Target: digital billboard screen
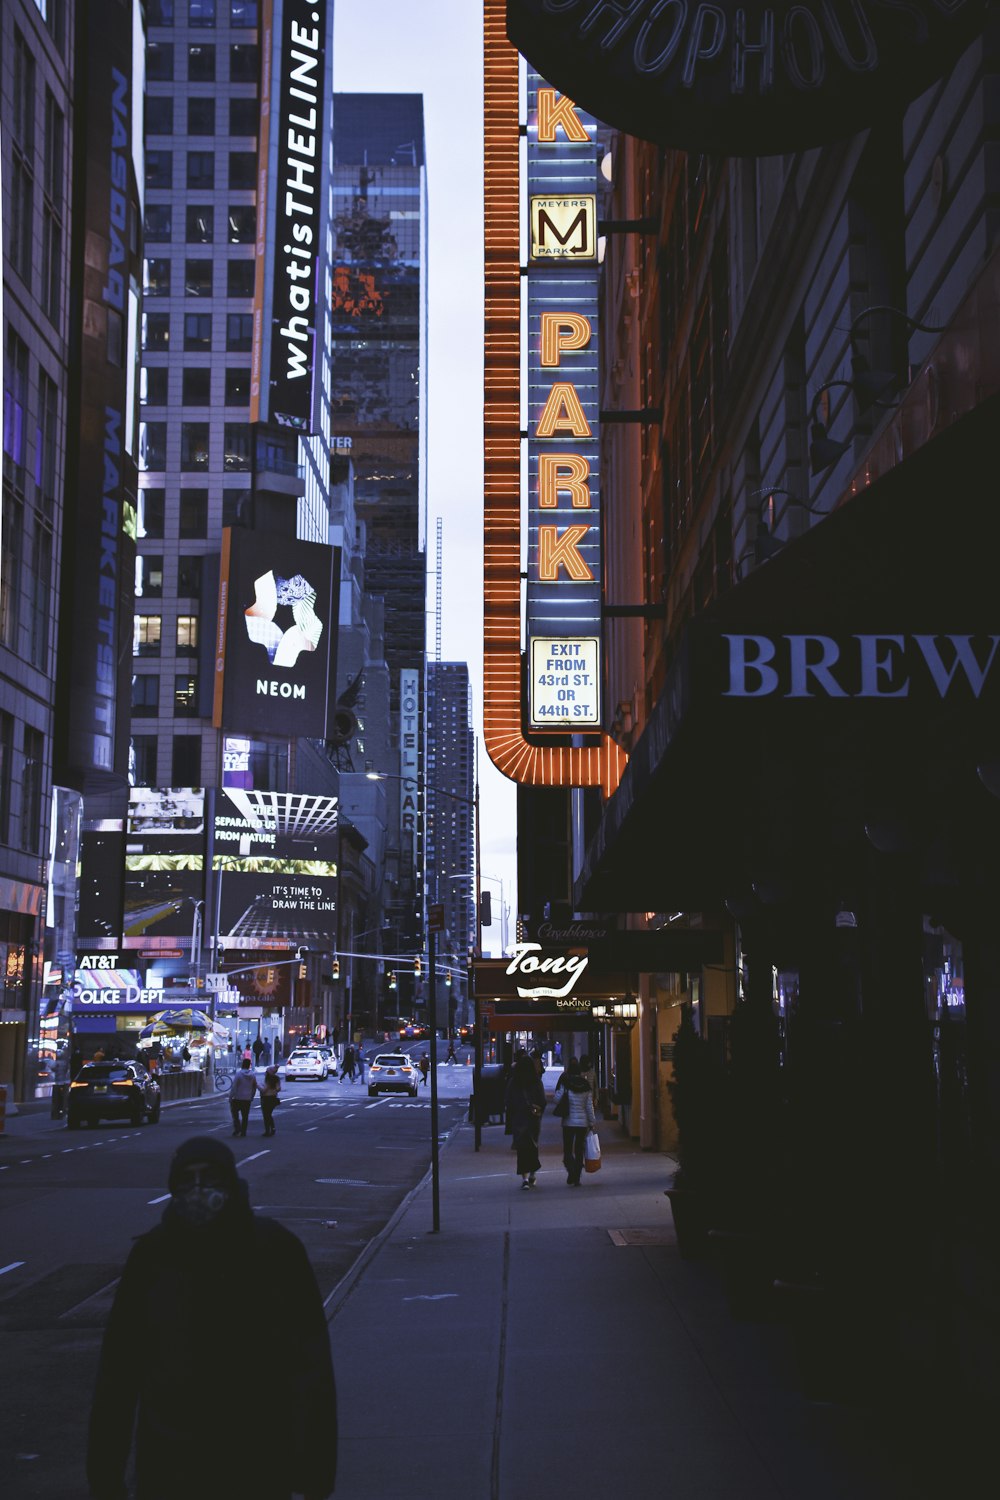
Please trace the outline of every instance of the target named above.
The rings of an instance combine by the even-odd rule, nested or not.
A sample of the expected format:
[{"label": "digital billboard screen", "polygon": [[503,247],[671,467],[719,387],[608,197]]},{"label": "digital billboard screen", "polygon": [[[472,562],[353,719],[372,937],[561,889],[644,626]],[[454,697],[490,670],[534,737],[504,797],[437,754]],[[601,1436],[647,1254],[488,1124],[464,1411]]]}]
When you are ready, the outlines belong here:
[{"label": "digital billboard screen", "polygon": [[230,731],[273,733],[286,739],[301,736],[326,739],[328,716],[334,709],[340,565],[340,550],[276,533],[226,528],[223,534],[217,626],[213,723]]},{"label": "digital billboard screen", "polygon": [[194,903],[204,897],[205,796],[202,788],[165,788],[131,787],[125,837],[125,877],[123,935],[127,941],[156,936],[191,937],[194,921]]},{"label": "digital billboard screen", "polygon": [[217,792],[214,825],[213,875],[216,882],[219,933],[223,946],[259,951],[287,944],[323,949],[336,941],[337,880],[339,856],[338,801],[336,797],[223,788]]}]

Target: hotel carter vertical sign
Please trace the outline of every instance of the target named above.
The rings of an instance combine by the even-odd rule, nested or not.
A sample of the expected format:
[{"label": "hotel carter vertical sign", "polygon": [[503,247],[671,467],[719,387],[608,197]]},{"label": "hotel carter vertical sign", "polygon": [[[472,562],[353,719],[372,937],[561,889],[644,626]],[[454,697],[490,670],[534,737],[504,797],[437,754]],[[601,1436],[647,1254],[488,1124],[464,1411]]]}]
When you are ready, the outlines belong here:
[{"label": "hotel carter vertical sign", "polygon": [[844,138],[894,115],[949,70],[984,25],[988,0],[744,0],[542,0],[507,0],[508,38],[534,68],[601,119],[631,134],[672,147],[737,156],[790,152]]},{"label": "hotel carter vertical sign", "polygon": [[601,545],[598,428],[598,277],[596,195],[596,121],[529,69],[527,171],[529,235],[528,290],[528,548],[527,617],[530,725],[537,730],[580,732],[600,728]]}]

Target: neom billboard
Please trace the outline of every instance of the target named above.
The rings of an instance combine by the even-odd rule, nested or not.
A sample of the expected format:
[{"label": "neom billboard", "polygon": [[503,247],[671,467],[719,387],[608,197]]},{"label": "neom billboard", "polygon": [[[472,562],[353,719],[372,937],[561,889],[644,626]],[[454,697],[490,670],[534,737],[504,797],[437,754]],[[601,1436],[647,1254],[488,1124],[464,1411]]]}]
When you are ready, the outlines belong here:
[{"label": "neom billboard", "polygon": [[341,550],[275,533],[228,528],[223,531],[215,659],[214,725],[230,731],[274,733],[285,737],[327,738],[327,723],[336,703],[335,680]]}]

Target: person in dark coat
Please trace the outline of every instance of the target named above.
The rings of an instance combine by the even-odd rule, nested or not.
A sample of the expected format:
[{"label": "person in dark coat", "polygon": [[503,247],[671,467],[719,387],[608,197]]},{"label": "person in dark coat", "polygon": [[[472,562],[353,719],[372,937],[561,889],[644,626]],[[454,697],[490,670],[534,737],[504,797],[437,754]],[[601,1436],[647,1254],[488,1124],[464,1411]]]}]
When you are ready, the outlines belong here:
[{"label": "person in dark coat", "polygon": [[[337,1404],[328,1328],[316,1279],[300,1239],[277,1221],[254,1214],[230,1149],[211,1137],[194,1137],[177,1148],[168,1173],[171,1198],[159,1225],[136,1239],[124,1267],[104,1335],[91,1412],[86,1464],[91,1500],[127,1500],[126,1471],[135,1428],[135,1500],[226,1500],[286,1500],[300,1492],[309,1500],[323,1500],[334,1491],[337,1458]],[[224,1330],[214,1325],[209,1304],[221,1286],[236,1308],[254,1308],[265,1285],[281,1288],[282,1316],[264,1329],[250,1316],[228,1320]],[[236,1461],[224,1434],[243,1430],[251,1408],[281,1440],[256,1444],[252,1455]],[[136,1329],[156,1329],[155,1348],[137,1359]],[[261,1367],[262,1343],[268,1352],[260,1390],[253,1373]]]},{"label": "person in dark coat", "polygon": [[541,1119],[546,1104],[544,1088],[532,1061],[526,1053],[521,1053],[515,1061],[513,1072],[505,1095],[505,1131],[513,1136],[512,1147],[516,1152],[516,1169],[522,1178],[522,1188],[526,1189],[536,1186],[536,1174],[541,1166],[538,1150],[538,1143]]}]

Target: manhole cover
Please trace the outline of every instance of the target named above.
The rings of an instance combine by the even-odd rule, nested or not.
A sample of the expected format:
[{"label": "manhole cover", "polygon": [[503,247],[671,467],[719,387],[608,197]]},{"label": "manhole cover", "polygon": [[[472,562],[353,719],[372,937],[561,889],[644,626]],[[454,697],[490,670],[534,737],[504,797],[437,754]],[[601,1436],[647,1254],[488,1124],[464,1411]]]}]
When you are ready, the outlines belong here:
[{"label": "manhole cover", "polygon": [[608,1231],[613,1244],[617,1246],[639,1246],[644,1247],[673,1245],[676,1236],[667,1228],[627,1228],[625,1229],[612,1229]]}]

